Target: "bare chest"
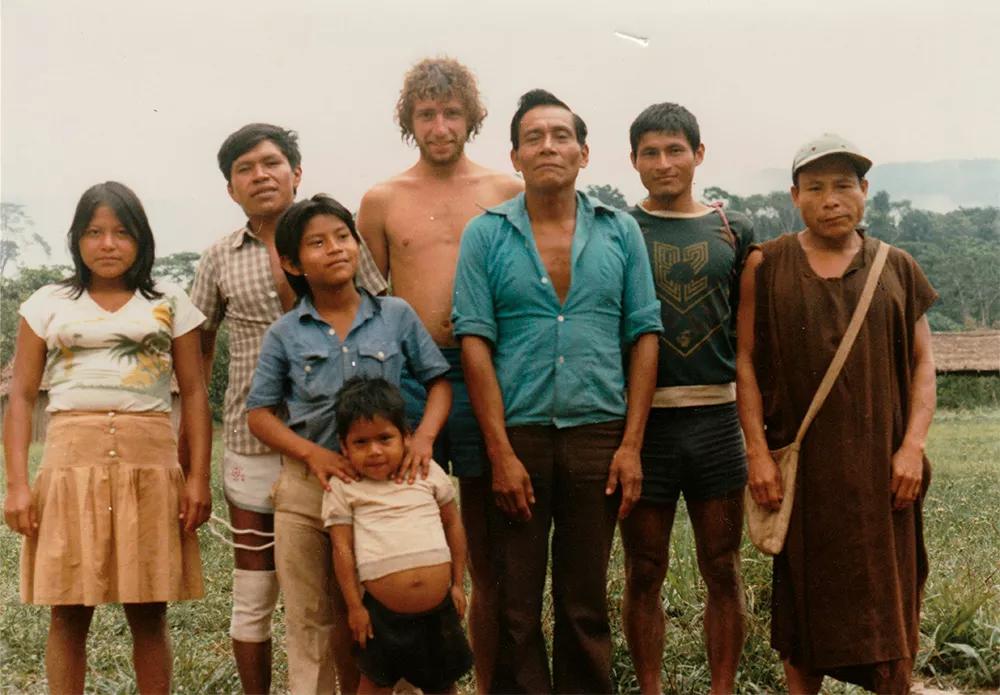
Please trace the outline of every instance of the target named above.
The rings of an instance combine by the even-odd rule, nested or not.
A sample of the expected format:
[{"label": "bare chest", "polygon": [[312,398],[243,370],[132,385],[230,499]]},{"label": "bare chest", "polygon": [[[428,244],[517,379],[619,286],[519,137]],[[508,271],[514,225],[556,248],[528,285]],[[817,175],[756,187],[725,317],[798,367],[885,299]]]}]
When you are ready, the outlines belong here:
[{"label": "bare chest", "polygon": [[457,256],[462,231],[470,219],[481,211],[471,200],[450,199],[438,196],[430,196],[424,199],[411,194],[396,201],[388,216],[386,228],[390,247],[390,254],[397,257]]},{"label": "bare chest", "polygon": [[571,261],[573,234],[571,230],[567,230],[557,225],[538,225],[533,229],[537,249],[551,281],[553,287],[561,303],[565,302],[571,283]]}]

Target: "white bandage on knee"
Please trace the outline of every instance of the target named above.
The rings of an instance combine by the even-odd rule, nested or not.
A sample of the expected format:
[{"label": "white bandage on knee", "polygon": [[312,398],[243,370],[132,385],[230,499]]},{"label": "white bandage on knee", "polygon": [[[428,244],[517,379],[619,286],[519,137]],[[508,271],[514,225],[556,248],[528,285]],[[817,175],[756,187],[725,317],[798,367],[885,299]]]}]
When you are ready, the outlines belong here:
[{"label": "white bandage on knee", "polygon": [[257,643],[268,641],[271,637],[271,619],[278,597],[278,583],[275,571],[264,571],[248,570],[236,568],[233,574],[232,596],[233,604],[230,633],[232,639],[244,642]]}]

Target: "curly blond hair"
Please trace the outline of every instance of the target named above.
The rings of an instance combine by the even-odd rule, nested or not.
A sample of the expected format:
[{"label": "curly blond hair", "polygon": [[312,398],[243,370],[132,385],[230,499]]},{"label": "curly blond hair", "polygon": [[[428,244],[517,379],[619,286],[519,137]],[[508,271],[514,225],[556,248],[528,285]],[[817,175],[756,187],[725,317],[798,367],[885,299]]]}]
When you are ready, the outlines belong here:
[{"label": "curly blond hair", "polygon": [[414,65],[406,74],[396,107],[395,118],[400,128],[402,140],[408,143],[413,143],[412,123],[414,104],[418,99],[430,99],[442,101],[455,98],[462,102],[468,123],[467,142],[479,133],[483,121],[488,113],[481,100],[476,78],[469,69],[454,59],[446,57],[424,59]]}]

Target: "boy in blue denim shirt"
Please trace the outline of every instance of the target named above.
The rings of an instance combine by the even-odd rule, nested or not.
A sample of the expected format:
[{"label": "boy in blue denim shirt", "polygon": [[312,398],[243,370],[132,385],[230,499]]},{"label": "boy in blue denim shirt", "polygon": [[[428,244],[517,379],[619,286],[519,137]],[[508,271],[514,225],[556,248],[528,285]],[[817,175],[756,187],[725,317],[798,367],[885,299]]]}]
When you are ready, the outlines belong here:
[{"label": "boy in blue denim shirt", "polygon": [[307,653],[288,651],[289,670],[302,661],[332,670],[329,655],[332,651],[343,690],[354,691],[359,676],[351,652],[344,603],[333,577],[331,544],[321,518],[322,495],[332,474],[347,482],[359,476],[340,453],[334,418],[334,395],[348,378],[356,375],[377,376],[398,385],[403,365],[427,386],[427,411],[413,434],[397,479],[427,473],[434,440],[447,417],[451,400],[450,386],[443,377],[449,366],[412,309],[401,298],[374,297],[354,284],[360,243],[351,214],[338,202],[321,194],[291,206],[277,223],[276,247],[289,282],[300,298],[296,306],[272,325],[266,334],[246,405],[250,430],[262,442],[283,455],[283,468],[274,489],[276,563],[285,598],[287,631],[304,637],[293,642],[310,646]]}]

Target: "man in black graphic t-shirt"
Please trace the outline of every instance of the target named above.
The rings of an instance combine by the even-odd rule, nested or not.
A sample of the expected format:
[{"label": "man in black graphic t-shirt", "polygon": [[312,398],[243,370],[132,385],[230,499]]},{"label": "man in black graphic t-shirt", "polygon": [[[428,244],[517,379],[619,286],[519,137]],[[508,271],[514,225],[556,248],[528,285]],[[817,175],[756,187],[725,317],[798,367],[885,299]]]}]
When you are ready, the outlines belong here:
[{"label": "man in black graphic t-shirt", "polygon": [[679,495],[683,493],[695,535],[699,568],[708,590],[704,622],[713,693],[733,693],[735,675],[745,635],[739,550],[742,528],[742,490],[746,481],[745,453],[735,405],[735,321],[739,272],[753,240],[752,224],[747,217],[697,202],[692,193],[693,175],[705,155],[696,118],[682,106],[667,103],[650,106],[637,117],[630,128],[631,159],[649,195],[630,211],[642,229],[661,307],[664,332],[660,337],[657,387],[642,450],[643,486],[640,502],[620,525],[626,554],[625,630],[642,693],[659,693],[665,619],[659,595],[667,569],[669,541]]}]

